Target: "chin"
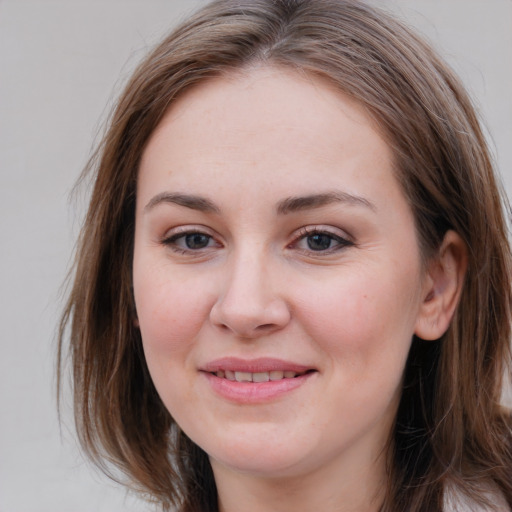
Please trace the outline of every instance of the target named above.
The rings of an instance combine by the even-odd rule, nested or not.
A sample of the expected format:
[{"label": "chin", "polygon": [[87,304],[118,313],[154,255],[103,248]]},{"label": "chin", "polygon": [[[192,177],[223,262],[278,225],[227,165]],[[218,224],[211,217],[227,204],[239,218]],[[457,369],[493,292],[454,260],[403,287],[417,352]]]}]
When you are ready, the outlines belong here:
[{"label": "chin", "polygon": [[287,434],[279,436],[270,429],[255,429],[254,425],[248,429],[241,428],[239,436],[231,433],[222,440],[217,439],[212,443],[213,438],[208,442],[203,444],[202,448],[209,456],[214,469],[217,464],[237,472],[264,477],[285,477],[300,473],[304,468],[305,462],[312,461],[312,455],[315,451],[313,446],[305,445],[304,440]]},{"label": "chin", "polygon": [[260,453],[267,450],[260,449],[258,454],[253,453],[244,457],[239,454],[222,454],[220,459],[210,455],[210,460],[214,471],[217,464],[222,466],[231,471],[256,477],[269,478],[282,478],[296,476],[300,475],[303,471],[301,461],[297,454],[275,453]]}]

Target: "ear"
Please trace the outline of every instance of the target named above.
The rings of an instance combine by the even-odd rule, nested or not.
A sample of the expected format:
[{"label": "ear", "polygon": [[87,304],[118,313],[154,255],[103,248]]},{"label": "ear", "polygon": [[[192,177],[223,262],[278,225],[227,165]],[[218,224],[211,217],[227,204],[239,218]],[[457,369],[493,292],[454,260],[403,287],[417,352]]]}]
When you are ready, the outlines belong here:
[{"label": "ear", "polygon": [[440,338],[447,330],[452,319],[462,291],[467,265],[467,251],[466,246],[461,237],[456,232],[448,230],[437,253],[428,263],[424,281],[422,302],[416,324],[414,333],[420,338],[426,340],[434,340]]}]

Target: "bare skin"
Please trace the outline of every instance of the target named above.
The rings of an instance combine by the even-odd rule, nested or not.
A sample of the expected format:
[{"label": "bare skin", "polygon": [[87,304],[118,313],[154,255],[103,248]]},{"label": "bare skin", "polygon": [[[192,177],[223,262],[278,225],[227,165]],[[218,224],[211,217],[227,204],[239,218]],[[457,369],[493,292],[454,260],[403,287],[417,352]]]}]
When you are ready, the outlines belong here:
[{"label": "bare skin", "polygon": [[209,454],[216,481],[222,512],[300,511],[377,512],[386,483],[385,450],[399,401],[402,376],[413,333],[430,340],[439,337],[447,327],[457,300],[464,267],[457,235],[449,234],[437,261],[425,269],[421,262],[413,215],[393,172],[391,150],[361,108],[325,83],[276,68],[259,67],[205,83],[185,94],[164,117],[143,154],[138,185],[133,273],[136,308],[149,370],[162,400],[182,429]]}]

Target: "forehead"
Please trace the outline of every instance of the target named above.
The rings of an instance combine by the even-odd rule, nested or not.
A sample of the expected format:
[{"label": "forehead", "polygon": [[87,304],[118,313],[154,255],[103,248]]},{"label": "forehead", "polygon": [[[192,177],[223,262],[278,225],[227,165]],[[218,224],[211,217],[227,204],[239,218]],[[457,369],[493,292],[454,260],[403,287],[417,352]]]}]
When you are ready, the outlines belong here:
[{"label": "forehead", "polygon": [[272,67],[260,66],[209,80],[189,90],[173,104],[151,137],[143,156],[140,169],[138,193],[145,194],[149,184],[179,189],[188,188],[193,184],[204,192],[211,191],[228,182],[234,187],[244,187],[248,181],[262,180],[267,187],[299,188],[295,192],[302,194],[339,185],[352,190],[365,182],[377,191],[383,186],[382,181],[394,180],[392,168],[392,152],[372,120],[361,106],[337,90],[325,80],[290,70]]}]

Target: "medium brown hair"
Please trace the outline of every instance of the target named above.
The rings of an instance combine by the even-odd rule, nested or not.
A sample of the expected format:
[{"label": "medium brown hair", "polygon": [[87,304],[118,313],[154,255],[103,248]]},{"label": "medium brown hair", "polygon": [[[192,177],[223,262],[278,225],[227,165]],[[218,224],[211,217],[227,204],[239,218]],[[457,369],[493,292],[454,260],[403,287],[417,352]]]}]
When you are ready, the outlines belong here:
[{"label": "medium brown hair", "polygon": [[402,397],[389,446],[389,481],[383,512],[440,512],[447,487],[452,487],[480,502],[487,491],[498,491],[512,505],[512,450],[510,413],[499,405],[503,376],[510,369],[511,263],[501,192],[494,175],[491,159],[472,103],[456,77],[432,49],[393,17],[361,2],[346,0],[218,0],[209,4],[171,33],[138,67],[115,107],[105,137],[88,166],[95,180],[89,208],[79,240],[70,296],[61,322],[59,368],[67,338],[71,357],[76,421],[80,439],[88,454],[107,470],[113,464],[129,476],[128,485],[146,493],[165,508],[204,512],[217,510],[216,490],[207,455],[181,432],[155,391],[145,362],[139,330],[135,327],[131,275],[137,176],[140,159],[149,138],[168,109],[181,94],[203,80],[257,63],[286,67],[325,78],[357,102],[373,117],[394,153],[396,173],[414,213],[420,246],[425,260],[433,255],[450,228],[462,237],[468,250],[468,268],[460,303],[448,332],[437,342],[414,339],[405,372]]}]

